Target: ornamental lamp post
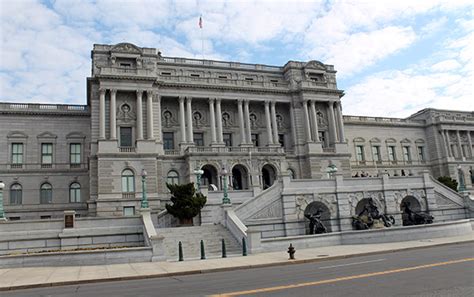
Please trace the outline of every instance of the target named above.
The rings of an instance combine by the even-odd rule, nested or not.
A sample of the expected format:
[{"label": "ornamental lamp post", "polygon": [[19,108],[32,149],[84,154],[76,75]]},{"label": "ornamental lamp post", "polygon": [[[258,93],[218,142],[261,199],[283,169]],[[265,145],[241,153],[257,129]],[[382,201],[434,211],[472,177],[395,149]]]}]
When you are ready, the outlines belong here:
[{"label": "ornamental lamp post", "polygon": [[1,180],[0,182],[0,220],[6,220],[5,216],[4,216],[3,199],[3,190],[5,186],[5,185]]},{"label": "ornamental lamp post", "polygon": [[230,198],[228,197],[227,186],[227,179],[228,171],[227,171],[224,166],[221,171],[221,175],[223,176],[223,189],[224,195],[222,201],[223,204],[231,204]]},{"label": "ornamental lamp post", "polygon": [[464,174],[462,170],[462,169],[461,165],[458,165],[457,168],[459,184],[459,192],[463,192],[466,191],[465,185]]},{"label": "ornamental lamp post", "polygon": [[145,169],[142,169],[141,173],[142,181],[142,195],[141,208],[149,208],[149,204],[147,199],[146,188],[146,179],[147,173]]},{"label": "ornamental lamp post", "polygon": [[198,192],[202,191],[200,190],[201,182],[201,177],[204,173],[204,171],[198,167],[196,167],[195,171],[194,169],[194,173],[196,176],[197,184],[197,188]]}]

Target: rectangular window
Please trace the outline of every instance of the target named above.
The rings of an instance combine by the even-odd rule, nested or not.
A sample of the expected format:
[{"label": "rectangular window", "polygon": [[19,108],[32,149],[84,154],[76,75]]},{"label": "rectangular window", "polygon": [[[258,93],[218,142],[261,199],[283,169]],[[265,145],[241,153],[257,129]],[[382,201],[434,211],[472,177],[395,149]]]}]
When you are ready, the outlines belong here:
[{"label": "rectangular window", "polygon": [[51,216],[49,215],[43,215],[45,216],[40,216],[40,219],[51,219]]},{"label": "rectangular window", "polygon": [[357,161],[363,161],[365,160],[364,151],[364,147],[361,145],[357,145],[356,148],[356,155]]},{"label": "rectangular window", "polygon": [[465,145],[461,145],[462,156],[466,158],[468,157],[467,152],[467,146]]},{"label": "rectangular window", "polygon": [[126,206],[124,207],[123,208],[123,216],[134,216],[135,214],[135,207],[133,206]]},{"label": "rectangular window", "polygon": [[41,163],[44,164],[52,164],[53,162],[53,144],[51,143],[42,143],[41,148]]},{"label": "rectangular window", "polygon": [[23,164],[23,143],[12,143],[12,164]]},{"label": "rectangular window", "polygon": [[174,145],[174,133],[172,132],[163,132],[163,144],[164,150],[174,150],[175,146]]},{"label": "rectangular window", "polygon": [[379,162],[381,161],[380,151],[380,147],[378,146],[372,146],[372,150],[373,158],[374,161]]},{"label": "rectangular window", "polygon": [[[259,146],[259,134],[251,134],[251,140],[254,146],[257,147]],[[241,131],[242,133],[244,132],[242,131]]]},{"label": "rectangular window", "polygon": [[396,155],[395,146],[390,146],[388,147],[389,159],[391,161],[396,161]]},{"label": "rectangular window", "polygon": [[425,161],[424,148],[423,146],[419,146],[417,147],[418,151],[419,160],[421,161]]},{"label": "rectangular window", "polygon": [[204,146],[204,142],[203,133],[193,133],[194,142],[196,146],[202,146],[200,147]]},{"label": "rectangular window", "polygon": [[120,127],[120,146],[123,147],[132,147],[132,128],[130,127]]},{"label": "rectangular window", "polygon": [[223,140],[225,144],[226,147],[232,147],[232,134],[230,133],[223,133]]},{"label": "rectangular window", "polygon": [[410,147],[406,146],[403,146],[403,150],[404,160],[407,161],[411,161]]},{"label": "rectangular window", "polygon": [[71,143],[70,146],[70,164],[73,165],[80,165],[81,161],[81,144],[77,143]]},{"label": "rectangular window", "polygon": [[325,147],[326,139],[325,132],[323,131],[318,131],[318,134],[319,140],[322,144],[323,147]]},{"label": "rectangular window", "polygon": [[285,147],[285,141],[284,134],[278,134],[278,140],[281,146],[281,147]]}]

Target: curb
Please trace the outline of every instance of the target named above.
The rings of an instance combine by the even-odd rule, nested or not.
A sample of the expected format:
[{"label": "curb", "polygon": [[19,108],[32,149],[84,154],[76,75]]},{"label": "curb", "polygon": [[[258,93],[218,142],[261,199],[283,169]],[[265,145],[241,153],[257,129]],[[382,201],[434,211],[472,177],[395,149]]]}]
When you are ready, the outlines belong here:
[{"label": "curb", "polygon": [[93,283],[123,281],[157,278],[181,276],[219,272],[247,269],[260,268],[279,266],[301,264],[307,263],[322,262],[332,260],[352,258],[370,255],[374,255],[388,253],[421,249],[451,245],[454,245],[474,242],[474,238],[470,240],[444,243],[433,244],[428,246],[421,246],[401,248],[397,248],[381,251],[370,252],[337,256],[331,256],[300,260],[297,259],[290,261],[269,263],[228,267],[203,269],[204,270],[195,270],[145,275],[140,275],[120,277],[110,277],[98,279],[82,280],[64,281],[47,283],[22,285],[6,287],[0,287],[0,291],[9,291],[25,289],[41,288],[72,285]]}]

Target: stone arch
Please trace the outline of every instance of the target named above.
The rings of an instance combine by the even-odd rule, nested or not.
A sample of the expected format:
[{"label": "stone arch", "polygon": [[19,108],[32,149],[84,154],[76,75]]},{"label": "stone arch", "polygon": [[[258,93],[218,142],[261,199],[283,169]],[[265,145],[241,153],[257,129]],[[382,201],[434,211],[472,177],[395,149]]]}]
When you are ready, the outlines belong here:
[{"label": "stone arch", "polygon": [[201,177],[201,181],[202,185],[205,185],[212,188],[211,184],[215,185],[216,187],[219,185],[218,176],[218,172],[217,168],[213,165],[209,164],[206,164],[201,167],[204,173]]},{"label": "stone arch", "polygon": [[404,212],[404,207],[407,206],[409,207],[411,211],[415,212],[419,212],[423,209],[422,208],[421,204],[416,197],[411,195],[406,195],[401,201],[399,208],[402,213],[402,223],[404,226],[406,225],[410,225],[414,224],[410,222],[408,215]]},{"label": "stone arch", "polygon": [[235,164],[237,165],[234,165],[231,172],[232,174],[232,183],[231,183],[234,190],[245,190],[249,189],[249,174],[247,169],[244,165],[240,164]]},{"label": "stone arch", "polygon": [[274,184],[277,179],[277,170],[275,166],[271,164],[268,163],[263,166],[262,167],[261,171],[262,179],[262,187],[264,190],[270,187]]},{"label": "stone arch", "polygon": [[356,204],[355,213],[353,213],[357,216],[364,210],[365,204],[366,206],[369,202],[369,199],[372,199],[379,210],[379,211],[384,212],[384,208],[378,200],[372,197],[368,197],[370,198],[364,198],[358,201],[357,206]]},{"label": "stone arch", "polygon": [[309,229],[309,221],[310,220],[306,219],[306,216],[314,213],[319,209],[321,212],[321,221],[324,225],[329,233],[332,230],[331,225],[331,214],[330,209],[325,203],[318,201],[313,201],[307,205],[304,211],[305,219],[305,234],[310,234]]}]

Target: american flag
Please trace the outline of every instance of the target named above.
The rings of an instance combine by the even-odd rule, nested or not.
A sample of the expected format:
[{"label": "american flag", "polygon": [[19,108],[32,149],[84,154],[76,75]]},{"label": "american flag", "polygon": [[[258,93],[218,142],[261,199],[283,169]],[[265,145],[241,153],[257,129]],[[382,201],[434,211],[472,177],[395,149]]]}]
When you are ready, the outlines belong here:
[{"label": "american flag", "polygon": [[200,16],[199,21],[199,26],[202,30],[203,27],[202,22],[202,16]]}]

